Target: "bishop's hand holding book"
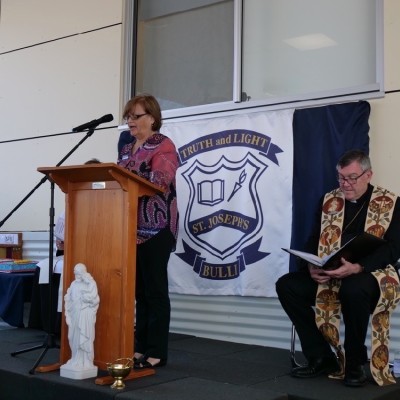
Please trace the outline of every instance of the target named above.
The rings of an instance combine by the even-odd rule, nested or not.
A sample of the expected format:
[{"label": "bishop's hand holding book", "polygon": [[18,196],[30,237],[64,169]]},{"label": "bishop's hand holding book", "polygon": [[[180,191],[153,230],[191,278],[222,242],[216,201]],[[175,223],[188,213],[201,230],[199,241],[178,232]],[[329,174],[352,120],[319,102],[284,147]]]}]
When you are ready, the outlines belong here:
[{"label": "bishop's hand holding book", "polygon": [[377,249],[379,247],[386,242],[385,240],[373,235],[366,233],[364,233],[351,239],[339,249],[329,255],[322,257],[322,258],[314,254],[286,248],[281,249],[312,264],[325,270],[333,270],[338,268],[342,265],[341,260],[343,258],[350,262],[354,263],[367,256]]}]

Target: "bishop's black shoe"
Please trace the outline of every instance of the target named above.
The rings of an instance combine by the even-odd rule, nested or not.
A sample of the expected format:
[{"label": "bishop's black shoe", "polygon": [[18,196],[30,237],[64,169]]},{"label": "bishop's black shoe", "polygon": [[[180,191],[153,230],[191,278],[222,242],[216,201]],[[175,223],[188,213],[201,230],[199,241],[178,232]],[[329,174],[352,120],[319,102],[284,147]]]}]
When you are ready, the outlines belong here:
[{"label": "bishop's black shoe", "polygon": [[307,365],[298,367],[292,369],[291,374],[293,377],[300,378],[313,378],[324,374],[328,374],[332,373],[337,372],[340,368],[338,361],[335,355],[332,354],[332,356],[328,356],[312,359],[308,363]]},{"label": "bishop's black shoe", "polygon": [[347,367],[347,365],[345,369],[344,385],[352,387],[359,387],[365,385],[367,382],[367,378],[365,370],[363,365],[354,365],[356,366],[351,366]]}]

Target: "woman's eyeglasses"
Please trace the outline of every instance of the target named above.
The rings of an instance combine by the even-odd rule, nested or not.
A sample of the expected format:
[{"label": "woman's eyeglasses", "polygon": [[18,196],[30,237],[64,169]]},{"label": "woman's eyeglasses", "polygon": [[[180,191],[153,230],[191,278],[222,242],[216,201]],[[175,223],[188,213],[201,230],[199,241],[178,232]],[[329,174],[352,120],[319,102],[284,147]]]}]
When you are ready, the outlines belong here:
[{"label": "woman's eyeglasses", "polygon": [[130,119],[134,121],[135,121],[148,114],[149,113],[145,113],[141,114],[128,114],[128,115],[124,117],[124,121],[128,122],[129,120]]}]

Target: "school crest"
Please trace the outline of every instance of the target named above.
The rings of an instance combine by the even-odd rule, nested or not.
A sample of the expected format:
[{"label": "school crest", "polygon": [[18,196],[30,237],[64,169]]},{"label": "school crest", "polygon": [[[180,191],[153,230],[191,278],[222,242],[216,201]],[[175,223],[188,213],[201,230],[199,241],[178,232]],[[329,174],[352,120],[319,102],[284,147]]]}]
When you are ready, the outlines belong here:
[{"label": "school crest", "polygon": [[249,152],[241,160],[237,161],[230,160],[223,156],[213,165],[207,165],[195,160],[192,164],[182,175],[185,179],[190,189],[190,197],[188,206],[186,210],[184,226],[188,237],[201,248],[207,251],[222,260],[235,253],[238,249],[257,235],[263,224],[263,216],[259,197],[257,193],[257,184],[260,177],[268,166]]},{"label": "school crest", "polygon": [[276,155],[282,150],[271,142],[269,137],[258,132],[247,130],[234,130],[214,133],[195,140],[181,147],[178,152],[181,160],[181,175],[184,181],[188,200],[185,204],[184,221],[185,239],[181,239],[184,252],[175,254],[192,267],[201,278],[217,280],[236,279],[247,266],[261,260],[270,254],[260,250],[262,239],[262,229],[265,224],[263,209],[259,194],[261,181],[268,168],[268,160],[279,165]]}]

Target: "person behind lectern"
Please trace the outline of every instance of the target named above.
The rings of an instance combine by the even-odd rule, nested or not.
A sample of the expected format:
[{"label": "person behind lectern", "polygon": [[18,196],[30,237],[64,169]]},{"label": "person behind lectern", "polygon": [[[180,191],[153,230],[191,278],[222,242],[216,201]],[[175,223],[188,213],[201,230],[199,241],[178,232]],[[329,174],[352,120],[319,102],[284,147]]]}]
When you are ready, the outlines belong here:
[{"label": "person behind lectern", "polygon": [[136,320],[134,366],[137,369],[159,367],[167,364],[168,352],[168,338],[170,319],[170,302],[168,288],[167,266],[170,254],[174,250],[177,235],[178,219],[175,178],[178,165],[178,157],[174,143],[167,137],[159,132],[162,124],[160,107],[157,101],[151,94],[141,94],[128,101],[124,108],[123,116],[129,128],[133,141],[124,145],[119,153],[118,165],[161,187],[165,192],[150,196],[144,196],[139,199],[138,214],[137,243],[131,245],[137,245],[136,274]]},{"label": "person behind lectern", "polygon": [[[388,350],[383,338],[388,339],[388,333],[383,330],[390,316],[391,307],[397,305],[399,294],[398,277],[394,268],[389,265],[395,265],[400,256],[400,205],[398,197],[389,191],[370,183],[373,173],[368,155],[359,150],[349,150],[339,160],[336,167],[339,187],[324,196],[316,217],[315,228],[307,243],[305,251],[321,256],[331,253],[349,240],[365,231],[386,240],[378,249],[353,263],[342,257],[340,267],[334,270],[325,270],[299,260],[299,270],[282,276],[276,283],[276,290],[282,306],[296,328],[307,364],[292,369],[291,373],[293,377],[306,378],[332,374],[337,378],[341,378],[346,386],[363,386],[367,380],[364,364],[369,360],[365,343],[369,320],[372,312],[371,324],[372,334],[378,338],[372,346],[371,353],[371,372],[376,382],[382,386],[391,380],[390,372],[385,375],[383,366],[387,364]],[[344,353],[340,342],[340,336],[337,324],[342,316],[345,328],[344,339]],[[380,304],[388,307],[382,312],[377,312]],[[380,295],[391,294],[381,302]],[[386,323],[382,323],[383,315]]]}]

